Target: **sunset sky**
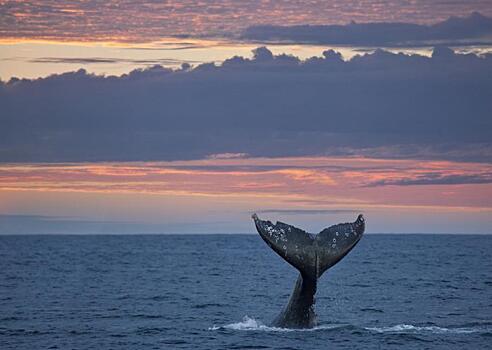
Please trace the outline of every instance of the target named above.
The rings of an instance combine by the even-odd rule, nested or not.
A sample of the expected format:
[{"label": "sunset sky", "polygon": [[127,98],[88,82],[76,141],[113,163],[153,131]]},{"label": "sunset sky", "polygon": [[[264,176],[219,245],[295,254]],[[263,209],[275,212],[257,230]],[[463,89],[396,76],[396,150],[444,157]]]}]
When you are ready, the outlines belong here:
[{"label": "sunset sky", "polygon": [[262,218],[284,221],[316,232],[336,222],[354,221],[358,213],[365,213],[369,233],[492,233],[492,7],[489,1],[364,0],[360,1],[104,1],[0,1],[0,234],[50,233],[253,233],[250,215],[255,212]]}]

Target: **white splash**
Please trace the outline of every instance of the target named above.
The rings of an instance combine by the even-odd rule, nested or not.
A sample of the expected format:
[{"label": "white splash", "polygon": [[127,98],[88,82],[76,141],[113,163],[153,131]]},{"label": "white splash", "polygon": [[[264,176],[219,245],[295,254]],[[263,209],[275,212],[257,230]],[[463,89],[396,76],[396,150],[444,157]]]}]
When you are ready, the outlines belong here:
[{"label": "white splash", "polygon": [[400,324],[392,326],[382,327],[362,327],[352,326],[348,324],[327,324],[308,329],[292,329],[268,326],[253,318],[245,316],[241,322],[233,323],[220,326],[209,327],[208,330],[212,331],[223,330],[246,331],[286,332],[307,332],[327,330],[348,329],[355,327],[357,329],[364,329],[368,331],[380,333],[422,333],[445,334],[465,334],[489,331],[489,328],[477,327],[464,327],[448,328],[436,326],[417,326],[409,324]]},{"label": "white splash", "polygon": [[211,330],[227,329],[236,330],[282,330],[281,328],[271,327],[269,327],[265,325],[261,322],[247,316],[245,316],[241,322],[233,323],[222,326],[214,326],[208,329]]},{"label": "white splash", "polygon": [[474,328],[449,328],[434,326],[417,326],[406,324],[398,324],[398,325],[387,327],[365,327],[366,330],[374,331],[380,333],[418,333],[422,332],[437,333],[441,334],[446,333],[453,333],[462,334],[480,332],[484,329]]},{"label": "white splash", "polygon": [[213,331],[225,329],[233,330],[246,331],[256,331],[279,332],[286,332],[313,331],[334,329],[346,327],[346,324],[337,324],[321,325],[313,328],[307,329],[293,329],[276,327],[266,326],[262,322],[250,317],[245,316],[241,322],[233,323],[222,326],[214,326],[207,329]]}]

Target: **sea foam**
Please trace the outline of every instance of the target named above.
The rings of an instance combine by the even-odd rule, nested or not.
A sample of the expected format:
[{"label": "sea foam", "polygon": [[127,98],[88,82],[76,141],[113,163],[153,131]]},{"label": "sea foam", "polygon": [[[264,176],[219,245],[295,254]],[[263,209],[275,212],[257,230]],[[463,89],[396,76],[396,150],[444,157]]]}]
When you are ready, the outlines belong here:
[{"label": "sea foam", "polygon": [[435,326],[419,326],[408,324],[399,324],[391,326],[375,327],[364,327],[347,324],[326,324],[307,329],[292,329],[268,326],[256,319],[248,316],[244,316],[243,320],[239,322],[227,324],[222,326],[214,326],[207,329],[212,331],[221,330],[252,331],[283,332],[298,332],[330,330],[339,330],[343,329],[362,330],[379,333],[396,333],[409,334],[422,333],[445,334],[464,334],[482,332],[488,332],[491,330],[486,327],[448,327],[450,328]]},{"label": "sea foam", "polygon": [[222,326],[214,326],[207,329],[212,330],[219,330],[224,329],[246,331],[257,331],[280,332],[289,332],[310,331],[329,330],[331,329],[344,328],[350,325],[346,324],[330,324],[317,326],[312,328],[304,329],[297,329],[274,327],[268,326],[257,320],[246,315],[241,322],[233,323]]}]

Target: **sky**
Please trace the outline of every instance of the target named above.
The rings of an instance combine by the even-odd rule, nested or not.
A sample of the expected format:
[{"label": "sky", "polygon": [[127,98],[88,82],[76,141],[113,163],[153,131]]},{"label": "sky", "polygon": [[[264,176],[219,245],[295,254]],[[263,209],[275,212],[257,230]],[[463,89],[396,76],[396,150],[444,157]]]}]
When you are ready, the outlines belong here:
[{"label": "sky", "polygon": [[355,220],[358,213],[365,213],[369,233],[492,233],[492,17],[490,1],[257,1],[184,1],[150,2],[112,1],[0,1],[0,234],[73,233],[253,233],[252,212],[273,221],[284,221],[316,233],[333,224]]}]

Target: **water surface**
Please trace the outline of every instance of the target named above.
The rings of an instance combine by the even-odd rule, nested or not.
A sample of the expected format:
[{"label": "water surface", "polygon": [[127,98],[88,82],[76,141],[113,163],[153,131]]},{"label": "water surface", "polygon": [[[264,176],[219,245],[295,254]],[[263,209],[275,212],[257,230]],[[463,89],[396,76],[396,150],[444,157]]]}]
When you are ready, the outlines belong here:
[{"label": "water surface", "polygon": [[295,270],[277,256],[256,235],[218,235],[60,236],[0,236],[0,343],[2,349],[115,349],[352,349],[356,348],[373,349],[486,349],[492,342],[492,236],[478,235],[366,235],[351,253],[322,277],[318,286],[317,303],[319,326],[313,330],[298,331],[272,328],[267,325],[286,303],[297,276]]}]

